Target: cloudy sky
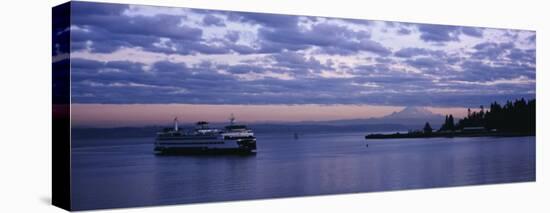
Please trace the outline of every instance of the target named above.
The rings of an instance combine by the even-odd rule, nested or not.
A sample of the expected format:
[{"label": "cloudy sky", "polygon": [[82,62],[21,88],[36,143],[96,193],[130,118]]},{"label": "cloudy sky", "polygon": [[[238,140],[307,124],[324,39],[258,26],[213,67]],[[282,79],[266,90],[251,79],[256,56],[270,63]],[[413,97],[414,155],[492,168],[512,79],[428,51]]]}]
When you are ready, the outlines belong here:
[{"label": "cloudy sky", "polygon": [[[535,32],[531,31],[436,25],[252,13],[178,8],[72,2],[72,26],[61,33],[71,33],[72,102],[81,105],[180,104],[269,106],[307,105],[314,106],[346,105],[379,107],[388,106],[388,112],[402,106],[451,107],[469,107],[523,97],[535,98]],[[372,116],[383,114],[378,109]]]}]

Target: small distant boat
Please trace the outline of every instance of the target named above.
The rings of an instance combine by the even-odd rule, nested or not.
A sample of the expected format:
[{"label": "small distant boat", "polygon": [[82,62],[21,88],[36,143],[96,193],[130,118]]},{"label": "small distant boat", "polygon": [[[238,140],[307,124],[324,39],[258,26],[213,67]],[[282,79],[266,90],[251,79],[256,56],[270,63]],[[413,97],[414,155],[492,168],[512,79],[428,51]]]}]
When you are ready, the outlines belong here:
[{"label": "small distant boat", "polygon": [[239,125],[235,124],[235,117],[231,115],[230,120],[230,124],[223,129],[210,128],[207,121],[200,121],[196,123],[195,129],[186,132],[178,127],[178,119],[174,118],[174,127],[170,129],[166,129],[162,132],[158,132],[154,145],[154,151],[159,154],[169,154],[171,153],[178,154],[229,153],[250,154],[256,152],[256,139],[252,130],[244,125]]}]

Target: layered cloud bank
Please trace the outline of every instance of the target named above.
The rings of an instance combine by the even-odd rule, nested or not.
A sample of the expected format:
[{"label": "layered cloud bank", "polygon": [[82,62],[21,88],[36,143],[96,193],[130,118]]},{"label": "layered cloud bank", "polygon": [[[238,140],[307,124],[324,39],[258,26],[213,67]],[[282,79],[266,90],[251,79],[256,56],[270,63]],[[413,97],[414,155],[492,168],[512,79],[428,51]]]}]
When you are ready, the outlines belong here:
[{"label": "layered cloud bank", "polygon": [[296,16],[129,5],[73,2],[72,28],[61,33],[71,33],[72,93],[74,103],[145,104],[179,103],[184,104],[252,104],[256,105],[287,104],[363,104],[367,105],[465,107],[523,97],[532,99],[535,95],[535,32],[529,31],[449,26],[300,16]]}]

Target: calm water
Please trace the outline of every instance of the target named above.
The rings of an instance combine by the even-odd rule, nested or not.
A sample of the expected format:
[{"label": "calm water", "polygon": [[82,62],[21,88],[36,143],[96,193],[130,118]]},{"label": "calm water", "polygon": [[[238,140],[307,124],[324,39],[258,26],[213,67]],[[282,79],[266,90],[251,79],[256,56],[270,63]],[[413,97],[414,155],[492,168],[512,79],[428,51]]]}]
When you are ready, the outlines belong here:
[{"label": "calm water", "polygon": [[152,138],[125,139],[114,141],[89,141],[85,143],[102,145],[73,148],[72,163],[72,183],[73,205],[75,209],[88,209],[233,200],[344,193],[378,191],[478,184],[535,181],[535,137],[499,138],[486,137],[478,138],[453,138],[369,140],[369,146],[365,147],[364,133],[351,134],[319,134],[305,135],[294,141],[293,136],[258,135],[258,154],[251,156],[155,156],[152,152]]}]

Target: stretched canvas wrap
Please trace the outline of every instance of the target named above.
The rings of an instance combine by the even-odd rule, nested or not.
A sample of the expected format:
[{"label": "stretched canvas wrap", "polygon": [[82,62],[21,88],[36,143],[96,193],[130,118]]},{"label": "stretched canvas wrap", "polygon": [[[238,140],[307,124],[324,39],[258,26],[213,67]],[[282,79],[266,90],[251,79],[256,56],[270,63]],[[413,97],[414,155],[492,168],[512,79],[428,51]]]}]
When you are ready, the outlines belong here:
[{"label": "stretched canvas wrap", "polygon": [[88,2],[69,2],[53,8],[52,32],[53,106],[53,204],[68,210],[80,210],[257,199],[427,188],[535,181],[535,135],[536,35],[534,31],[305,16]]}]

